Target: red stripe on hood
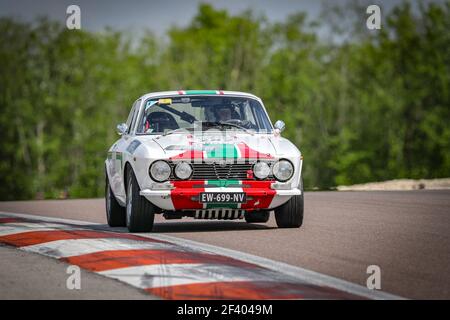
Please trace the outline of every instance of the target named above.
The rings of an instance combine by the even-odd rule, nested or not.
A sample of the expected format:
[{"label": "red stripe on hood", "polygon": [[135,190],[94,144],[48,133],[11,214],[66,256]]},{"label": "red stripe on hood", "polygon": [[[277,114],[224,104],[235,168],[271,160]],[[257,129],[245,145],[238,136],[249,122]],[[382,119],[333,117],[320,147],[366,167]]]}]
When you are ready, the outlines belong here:
[{"label": "red stripe on hood", "polygon": [[240,142],[237,146],[239,149],[241,156],[241,158],[250,159],[273,159],[274,157],[268,153],[262,153],[249,147],[246,143]]},{"label": "red stripe on hood", "polygon": [[203,159],[203,151],[199,150],[191,149],[172,157],[170,157],[170,160],[184,160],[199,159]]}]

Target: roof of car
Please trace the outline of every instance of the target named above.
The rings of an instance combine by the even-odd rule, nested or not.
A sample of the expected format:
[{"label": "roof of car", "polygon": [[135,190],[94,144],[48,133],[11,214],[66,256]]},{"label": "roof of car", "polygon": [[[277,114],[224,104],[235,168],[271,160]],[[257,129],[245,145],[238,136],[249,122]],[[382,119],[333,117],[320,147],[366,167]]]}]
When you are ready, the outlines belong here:
[{"label": "roof of car", "polygon": [[159,97],[169,96],[184,95],[215,95],[234,96],[238,96],[251,98],[261,100],[260,98],[252,94],[244,92],[234,91],[212,90],[180,90],[176,91],[166,91],[147,93],[140,97],[140,98],[145,100],[150,98]]}]

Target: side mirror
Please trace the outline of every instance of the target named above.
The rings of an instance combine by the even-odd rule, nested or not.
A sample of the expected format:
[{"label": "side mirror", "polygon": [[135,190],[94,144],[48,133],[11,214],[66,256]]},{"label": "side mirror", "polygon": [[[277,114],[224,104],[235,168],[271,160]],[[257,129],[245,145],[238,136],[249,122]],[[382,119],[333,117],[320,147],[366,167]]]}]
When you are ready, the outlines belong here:
[{"label": "side mirror", "polygon": [[285,127],[285,123],[281,120],[277,120],[274,125],[274,128],[279,132],[277,133],[282,133],[280,132],[284,131]]},{"label": "side mirror", "polygon": [[117,132],[120,136],[126,133],[128,128],[128,127],[126,123],[121,123],[119,124],[118,124],[116,128]]}]

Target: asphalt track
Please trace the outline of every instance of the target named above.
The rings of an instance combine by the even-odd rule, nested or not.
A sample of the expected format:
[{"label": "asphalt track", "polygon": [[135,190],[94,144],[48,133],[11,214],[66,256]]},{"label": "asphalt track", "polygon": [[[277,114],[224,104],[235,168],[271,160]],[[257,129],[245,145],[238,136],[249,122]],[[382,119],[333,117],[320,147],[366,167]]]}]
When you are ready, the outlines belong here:
[{"label": "asphalt track", "polygon": [[[154,232],[148,236],[177,238],[202,244],[240,251],[245,261],[245,253],[313,271],[364,286],[368,276],[366,272],[368,265],[378,265],[381,269],[381,285],[383,291],[403,297],[417,299],[450,299],[450,191],[421,191],[377,192],[306,192],[305,197],[305,215],[304,226],[299,229],[277,229],[273,218],[266,224],[249,224],[239,221],[195,221],[189,219],[166,221],[161,217],[157,218]],[[79,200],[0,202],[0,211],[21,213],[78,220],[105,224],[104,203],[102,199]],[[10,280],[6,271],[19,264],[25,269],[20,259],[34,259],[43,264],[53,264],[58,262],[39,256],[30,258],[31,253],[21,253],[19,258],[9,247],[1,246],[0,281],[2,285],[1,298],[21,296],[19,288],[24,286],[20,279]],[[143,295],[139,290],[127,292],[124,288],[120,296],[112,294],[104,295],[105,298],[136,298]],[[122,283],[105,278],[103,288],[109,292]],[[103,293],[94,291],[90,296],[87,292],[85,297],[98,297]],[[103,281],[93,274],[92,281]],[[31,279],[39,274],[30,273]],[[236,259],[240,253],[234,253]],[[7,295],[16,291],[16,295]]]}]

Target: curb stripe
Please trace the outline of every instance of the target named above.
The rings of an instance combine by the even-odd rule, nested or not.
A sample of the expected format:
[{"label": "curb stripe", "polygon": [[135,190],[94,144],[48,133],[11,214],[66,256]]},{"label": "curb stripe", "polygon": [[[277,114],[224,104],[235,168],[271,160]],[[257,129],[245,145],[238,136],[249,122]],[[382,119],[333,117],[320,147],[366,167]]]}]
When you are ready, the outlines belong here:
[{"label": "curb stripe", "polygon": [[307,284],[300,286],[297,284],[280,282],[266,281],[255,282],[245,281],[239,281],[235,282],[222,282],[180,285],[146,289],[147,292],[167,299],[200,300],[220,299],[235,300],[287,299],[361,299],[360,297],[342,292],[332,288],[323,288]]},{"label": "curb stripe", "polygon": [[109,239],[84,239],[60,240],[29,246],[21,247],[21,249],[29,252],[33,252],[56,258],[61,258],[105,251],[109,251],[121,249],[127,250],[132,249],[170,249],[175,250],[178,248],[174,245],[151,241],[147,242],[128,239],[117,239],[111,238]]},{"label": "curb stripe", "polygon": [[0,242],[1,242],[20,247],[40,244],[59,240],[80,239],[110,238],[115,238],[136,240],[150,242],[161,242],[161,241],[138,237],[134,235],[117,233],[107,233],[99,231],[85,230],[66,230],[64,231],[56,230],[54,231],[33,231],[11,234],[4,236],[0,236]]},{"label": "curb stripe", "polygon": [[222,282],[247,281],[285,281],[292,282],[292,279],[274,271],[256,267],[248,268],[243,268],[218,264],[202,264],[204,263],[190,264],[162,264],[132,267],[103,271],[99,273],[119,280],[129,284],[143,289],[199,283]]},{"label": "curb stripe", "polygon": [[27,220],[20,218],[4,217],[0,217],[0,224],[11,223],[24,222]]},{"label": "curb stripe", "polygon": [[176,264],[209,263],[222,264],[239,267],[256,267],[255,265],[226,257],[207,253],[174,251],[168,250],[143,250],[120,250],[101,252],[77,256],[62,258],[61,260],[71,264],[77,265],[85,269],[96,272],[136,266],[163,264]]},{"label": "curb stripe", "polygon": [[331,276],[281,262],[239,251],[235,250],[195,241],[183,238],[182,239],[172,236],[160,234],[155,234],[151,237],[161,240],[176,244],[191,250],[201,250],[207,252],[211,252],[250,263],[275,271],[288,275],[301,282],[322,287],[329,287],[342,292],[369,299],[386,300],[405,300],[406,298],[380,290],[371,290],[366,287],[344,280]]},{"label": "curb stripe", "polygon": [[20,222],[18,223],[5,223],[0,225],[0,237],[21,233],[29,232],[34,231],[45,231],[66,230],[72,230],[76,229],[75,227],[61,224],[50,223],[40,222]]},{"label": "curb stripe", "polygon": [[[10,213],[13,218],[21,217],[33,222],[7,222],[0,225],[0,232],[7,233],[0,238],[0,242],[16,245],[22,250],[41,254],[60,259],[61,261],[79,265],[83,268],[146,290],[147,292],[169,299],[291,299],[354,299],[359,298],[382,299],[401,299],[401,297],[380,291],[371,290],[356,284],[276,261],[228,249],[170,236],[158,234],[135,234],[111,232],[100,224],[58,218],[38,217],[34,218],[30,215]],[[0,219],[7,221],[11,218],[7,213],[0,212]]]}]

